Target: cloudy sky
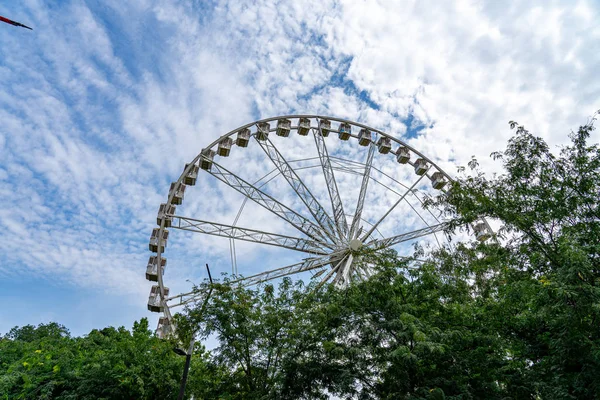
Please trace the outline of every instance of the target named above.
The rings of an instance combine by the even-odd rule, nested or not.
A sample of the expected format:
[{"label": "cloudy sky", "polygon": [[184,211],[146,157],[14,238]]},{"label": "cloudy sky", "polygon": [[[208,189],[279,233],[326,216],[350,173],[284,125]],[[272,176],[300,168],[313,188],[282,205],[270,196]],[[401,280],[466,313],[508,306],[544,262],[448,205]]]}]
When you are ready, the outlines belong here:
[{"label": "cloudy sky", "polygon": [[[94,327],[130,324],[143,316],[157,319],[145,309],[150,283],[144,279],[148,237],[155,224],[158,205],[165,201],[170,182],[177,179],[184,165],[213,140],[243,124],[263,118],[287,114],[315,114],[336,116],[364,123],[407,141],[452,174],[474,155],[489,172],[498,167],[488,158],[490,152],[503,149],[511,134],[507,121],[516,119],[557,148],[600,107],[600,4],[596,1],[327,1],[149,1],[0,1],[0,14],[35,28],[31,31],[4,24],[0,27],[0,297],[0,334],[17,325],[54,321],[65,324],[75,334],[84,334]],[[204,262],[227,264],[228,241],[182,235],[179,242],[169,243],[169,256],[180,264],[169,264],[164,278],[178,290],[185,290],[187,280],[202,280]],[[196,191],[190,191],[187,211],[202,219],[233,220],[241,199],[201,173]],[[252,146],[227,160],[229,167],[247,171],[262,163],[259,146]],[[249,266],[263,260],[266,253],[242,245],[238,252]],[[245,221],[259,226],[268,215],[260,209],[246,214]],[[290,157],[303,146],[296,135],[287,145],[278,141]],[[352,184],[339,178],[345,196],[351,197]],[[326,143],[345,152],[334,136]]]}]

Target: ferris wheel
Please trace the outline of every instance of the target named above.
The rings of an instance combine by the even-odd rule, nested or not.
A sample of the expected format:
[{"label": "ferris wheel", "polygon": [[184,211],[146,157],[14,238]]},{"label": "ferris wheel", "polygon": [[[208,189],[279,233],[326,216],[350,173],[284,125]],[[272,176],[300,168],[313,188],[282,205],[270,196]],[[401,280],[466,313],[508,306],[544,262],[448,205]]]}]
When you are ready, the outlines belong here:
[{"label": "ferris wheel", "polygon": [[[149,249],[153,253],[148,262],[145,278],[155,283],[150,290],[148,310],[160,313],[157,334],[164,337],[172,331],[172,309],[191,303],[201,296],[195,290],[173,295],[165,283],[166,251],[167,241],[180,240],[192,248],[199,248],[200,257],[209,253],[208,248],[201,249],[204,242],[211,241],[210,252],[223,252],[216,258],[219,264],[231,266],[232,284],[252,285],[292,275],[300,275],[340,285],[368,278],[372,272],[368,264],[361,262],[361,253],[393,249],[404,254],[417,239],[440,245],[439,233],[448,226],[441,217],[423,206],[425,197],[445,192],[450,177],[432,160],[399,138],[360,123],[338,118],[313,115],[290,115],[265,119],[249,123],[221,136],[204,148],[184,169],[179,178],[171,184],[167,201],[159,206],[156,226],[150,238]],[[489,225],[484,219],[473,225],[474,236],[479,240],[485,240],[492,234]],[[240,262],[238,253],[257,255],[249,262]],[[194,203],[188,210],[183,208],[184,196]],[[198,182],[205,183],[202,188],[192,188]]]}]

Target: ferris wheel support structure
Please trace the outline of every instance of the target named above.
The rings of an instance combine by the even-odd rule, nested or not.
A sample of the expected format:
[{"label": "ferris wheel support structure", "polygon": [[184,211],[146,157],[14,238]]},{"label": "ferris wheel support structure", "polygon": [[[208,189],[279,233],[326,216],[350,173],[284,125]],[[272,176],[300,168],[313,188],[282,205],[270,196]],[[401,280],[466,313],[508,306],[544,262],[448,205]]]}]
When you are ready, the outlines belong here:
[{"label": "ferris wheel support structure", "polygon": [[[231,284],[252,285],[309,271],[321,279],[321,283],[330,282],[344,286],[356,279],[367,279],[371,273],[370,267],[360,262],[363,250],[378,251],[444,230],[449,225],[427,210],[434,219],[430,224],[407,198],[413,196],[422,204],[417,192],[424,178],[429,178],[432,190],[439,190],[444,194],[444,186],[453,179],[433,161],[407,143],[384,132],[360,123],[338,118],[315,115],[289,115],[259,120],[230,131],[205,147],[184,169],[178,180],[172,183],[166,203],[161,204],[149,246],[154,255],[149,258],[145,278],[158,284],[152,286],[147,309],[164,314],[159,320],[158,333],[163,336],[173,331],[171,308],[184,306],[204,296],[196,291],[173,295],[165,284],[163,275],[166,265],[164,254],[169,236],[169,229],[230,239],[232,249],[237,240],[304,253],[305,257],[300,262],[272,268],[245,277],[235,276]],[[244,200],[234,224],[226,224],[176,213],[176,207],[182,204],[187,186],[194,186],[201,170],[243,196]],[[263,152],[267,163],[274,167],[270,172],[254,183],[216,161],[215,156],[228,157],[234,144],[241,148],[247,147],[252,142],[256,142]],[[298,235],[283,234],[236,225],[247,199],[266,210],[275,218],[295,229]],[[286,158],[269,137],[270,132],[286,139],[293,130],[302,137],[312,134],[317,156],[292,160]],[[385,235],[378,230],[386,219],[402,203],[408,204],[425,226]],[[368,221],[362,217],[371,182],[399,196],[379,219]],[[327,149],[326,138],[336,132],[340,141],[354,140],[368,149],[364,162],[352,160],[334,155]],[[347,215],[335,172],[361,177],[353,215]],[[374,165],[375,153],[393,156],[395,164],[401,167],[413,167],[416,177],[412,182],[404,183]],[[322,173],[331,208],[329,212],[299,174],[300,170],[318,168]],[[286,204],[270,191],[267,183],[280,175],[307,211],[308,215]],[[493,234],[486,220],[482,220],[472,226],[477,239],[484,240]],[[332,127],[332,122],[338,124],[337,130]],[[276,128],[271,128],[271,122],[276,122]],[[400,188],[392,188],[396,183]]]}]

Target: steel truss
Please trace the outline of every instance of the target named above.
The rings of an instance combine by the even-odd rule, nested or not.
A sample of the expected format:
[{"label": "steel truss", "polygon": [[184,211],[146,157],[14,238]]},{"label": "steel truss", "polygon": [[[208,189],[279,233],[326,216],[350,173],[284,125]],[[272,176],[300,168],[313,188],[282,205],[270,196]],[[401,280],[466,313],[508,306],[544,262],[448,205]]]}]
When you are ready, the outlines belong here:
[{"label": "steel truss", "polygon": [[297,229],[313,239],[327,243],[331,240],[321,232],[320,228],[303,216],[294,211],[259,189],[218,164],[214,162],[209,173],[221,181],[247,197],[289,223]]},{"label": "steel truss", "polygon": [[335,220],[339,234],[341,238],[346,238],[348,233],[348,228],[346,218],[333,171],[322,131],[320,124],[318,130],[313,129],[313,134],[315,141],[327,187],[331,200]]},{"label": "steel truss", "polygon": [[374,152],[375,150],[375,145],[371,142],[369,149],[363,175],[363,178],[354,217],[352,223],[349,236],[350,239],[354,239],[359,234],[358,230],[361,219],[367,189],[370,178],[370,174]]},{"label": "steel truss", "polygon": [[309,253],[324,255],[329,253],[324,248],[326,244],[310,240],[245,228],[227,225],[180,216],[172,216],[173,222],[172,228],[211,235],[224,237],[269,245],[277,246],[298,251]]},{"label": "steel truss", "polygon": [[[309,271],[324,267],[331,264],[331,257],[344,252],[338,251],[325,256],[313,257],[307,258],[300,262],[283,267],[260,273],[246,277],[229,281],[228,284],[233,285],[250,286],[255,285],[279,278],[282,278],[287,276]],[[186,293],[171,297],[166,299],[170,307],[175,307],[185,305],[193,301],[203,293],[196,291]]]},{"label": "steel truss", "polygon": [[407,241],[431,234],[444,230],[448,227],[448,223],[442,223],[435,225],[409,232],[397,235],[383,239],[376,239],[366,243],[366,246],[378,249],[387,248],[403,242]]}]

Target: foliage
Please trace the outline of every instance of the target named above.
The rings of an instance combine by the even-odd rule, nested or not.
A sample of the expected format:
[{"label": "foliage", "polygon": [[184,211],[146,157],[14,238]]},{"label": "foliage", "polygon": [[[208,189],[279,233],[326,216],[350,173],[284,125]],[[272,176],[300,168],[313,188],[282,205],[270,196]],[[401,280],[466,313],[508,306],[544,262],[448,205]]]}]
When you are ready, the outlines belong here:
[{"label": "foliage", "polygon": [[[72,338],[63,326],[53,323],[13,328],[6,336],[0,339],[0,393],[7,399],[172,399],[177,397],[183,366],[184,358],[176,355],[172,350],[174,343],[156,338],[148,328],[148,321],[144,319],[135,323],[131,332],[123,328],[107,328],[91,331],[86,337]],[[207,372],[201,350],[192,363],[190,380],[196,382],[196,391],[201,393],[203,385],[211,374]]]},{"label": "foliage", "polygon": [[511,255],[500,265],[496,300],[490,310],[496,317],[498,333],[508,340],[511,359],[524,365],[525,380],[542,399],[585,399],[600,398],[600,330],[598,326],[600,317],[600,147],[587,143],[594,126],[591,122],[570,135],[571,142],[556,157],[541,138],[536,137],[515,122],[510,122],[511,128],[516,129],[516,135],[510,140],[506,152],[493,154],[494,158],[502,160],[505,173],[488,180],[482,172],[460,180],[453,185],[448,203],[440,199],[434,204],[445,208],[446,212],[455,218],[455,227],[483,217],[499,220],[503,225],[498,234],[503,247]]}]

